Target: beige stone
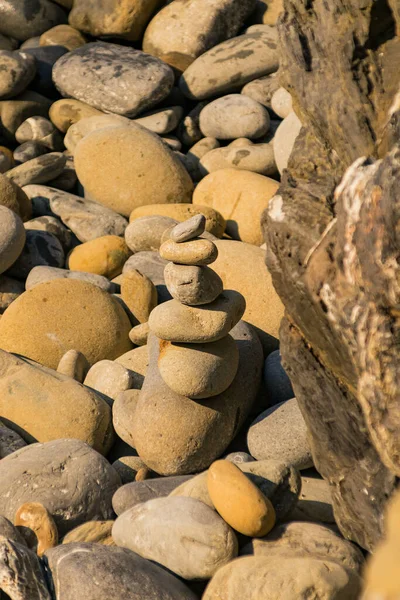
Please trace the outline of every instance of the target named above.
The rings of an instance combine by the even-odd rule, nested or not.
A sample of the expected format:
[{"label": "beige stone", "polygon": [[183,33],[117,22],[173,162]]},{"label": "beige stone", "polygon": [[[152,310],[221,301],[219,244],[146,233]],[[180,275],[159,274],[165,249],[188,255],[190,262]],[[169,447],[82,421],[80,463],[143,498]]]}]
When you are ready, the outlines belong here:
[{"label": "beige stone", "polygon": [[235,341],[229,335],[215,342],[200,344],[174,344],[160,340],[160,352],[158,362],[159,371],[165,383],[177,394],[198,400],[215,396],[225,391],[231,384],[237,372],[239,361],[239,353]]},{"label": "beige stone", "polygon": [[80,352],[76,350],[72,349],[66,352],[61,358],[59,362],[57,367],[57,371],[62,374],[72,378],[82,384],[90,367],[90,366],[85,356]]},{"label": "beige stone", "polygon": [[135,449],[133,433],[134,414],[139,397],[140,390],[136,389],[131,389],[121,393],[117,396],[113,405],[113,422],[114,428],[120,438],[130,446]]},{"label": "beige stone", "polygon": [[131,349],[131,345],[128,335],[131,328],[129,320],[122,308],[109,294],[90,284],[73,279],[68,280],[54,280],[40,285],[26,292],[14,301],[5,312],[0,323],[0,348],[26,356],[46,366],[56,369],[61,358],[67,350],[74,349],[83,353],[91,365],[103,359],[114,359]]},{"label": "beige stone", "polygon": [[89,521],[73,529],[65,535],[62,541],[62,544],[66,544],[80,542],[93,543],[97,543],[110,546],[116,546],[111,536],[111,532],[114,521],[110,520],[108,521]]},{"label": "beige stone", "polygon": [[164,135],[173,131],[178,125],[183,115],[183,107],[178,105],[179,106],[174,106],[158,109],[142,115],[141,117],[134,120],[134,122],[159,135]]},{"label": "beige stone", "polygon": [[210,137],[205,137],[192,146],[187,154],[200,160],[204,155],[213,150],[220,147],[220,143],[216,138]]},{"label": "beige stone", "polygon": [[210,206],[222,214],[226,222],[226,232],[234,239],[259,246],[263,243],[263,238],[260,221],[263,212],[279,187],[279,183],[267,177],[251,172],[233,169],[221,169],[206,176],[197,186],[193,196],[193,204]]},{"label": "beige stone", "polygon": [[27,359],[19,358],[0,350],[0,363],[2,375],[0,382],[0,413],[13,429],[29,442],[46,442],[63,438],[76,438],[88,444],[101,453],[106,453],[111,447],[113,440],[110,409],[106,402],[95,393],[72,379]]},{"label": "beige stone", "polygon": [[0,174],[0,205],[10,209],[18,215],[24,221],[30,220],[32,211],[31,202],[21,188],[2,174]]},{"label": "beige stone", "polygon": [[133,269],[124,273],[121,285],[121,294],[122,298],[127,305],[137,321],[140,323],[146,323],[152,310],[157,306],[158,297],[156,287],[148,277],[142,274],[137,270]]},{"label": "beige stone", "polygon": [[224,240],[216,240],[216,244],[219,252],[217,260],[210,267],[221,277],[225,289],[231,289],[239,291],[244,297],[246,301],[246,308],[243,319],[256,327],[265,352],[270,352],[278,347],[277,340],[279,336],[279,326],[284,313],[284,307],[274,288],[270,275],[265,264],[265,252],[255,246],[236,241]]},{"label": "beige stone", "polygon": [[78,178],[93,199],[113,209],[123,215],[128,216],[135,208],[148,204],[190,202],[193,189],[193,184],[189,175],[180,162],[157,135],[138,125],[132,123],[129,127],[112,127],[93,132],[81,140],[75,151],[75,165]]},{"label": "beige stone", "polygon": [[174,204],[155,204],[143,206],[133,210],[130,216],[130,223],[143,216],[158,215],[167,216],[182,222],[195,215],[202,214],[206,217],[206,230],[219,238],[223,236],[225,229],[225,221],[221,214],[208,206],[203,206],[184,203],[178,203]]},{"label": "beige stone", "polygon": [[294,520],[309,521],[329,523],[335,523],[332,502],[331,491],[328,483],[323,479],[319,477],[309,477],[303,476],[301,494],[297,505],[291,516]]},{"label": "beige stone", "polygon": [[49,116],[54,125],[62,132],[66,133],[71,126],[83,119],[95,116],[100,116],[104,113],[80,101],[70,98],[68,99],[60,99],[53,103],[49,111]]},{"label": "beige stone", "polygon": [[197,266],[210,264],[216,260],[218,252],[214,243],[204,238],[181,243],[177,243],[171,240],[168,240],[163,243],[160,248],[160,255],[163,259],[180,264]]},{"label": "beige stone", "polygon": [[255,4],[254,0],[175,0],[166,5],[152,20],[146,30],[143,42],[143,50],[162,59],[182,71],[186,69],[195,58],[220,42],[235,35],[247,17],[251,14]]},{"label": "beige stone", "polygon": [[204,266],[190,266],[171,263],[165,267],[164,274],[166,286],[172,297],[183,304],[194,306],[207,304],[214,301],[223,291],[223,284],[221,278],[211,268]]},{"label": "beige stone", "polygon": [[100,37],[102,36],[126,39],[132,41],[140,40],[147,24],[156,10],[163,4],[163,0],[112,0],[104,4],[100,4],[95,0],[75,0],[72,10],[69,17],[69,22],[78,29],[95,37]]},{"label": "beige stone", "polygon": [[207,486],[211,501],[218,512],[229,525],[238,532],[251,537],[262,537],[271,531],[275,524],[275,511],[270,500],[262,494],[258,488],[254,485],[238,467],[229,461],[220,460],[213,463],[208,470],[207,479]]},{"label": "beige stone", "polygon": [[40,37],[40,46],[63,46],[71,51],[84,45],[87,41],[83,35],[76,29],[68,25],[62,25],[58,25],[44,32]]},{"label": "beige stone", "polygon": [[199,307],[193,307],[184,305],[175,300],[165,302],[154,309],[149,318],[150,330],[161,339],[178,343],[195,343],[214,342],[226,336],[242,317],[245,310],[245,302],[242,295],[232,290],[225,290],[213,303]]},{"label": "beige stone", "polygon": [[133,252],[148,251],[158,251],[160,247],[163,233],[168,229],[175,226],[177,221],[167,216],[155,215],[149,215],[133,220],[128,226],[125,231],[125,240],[128,246]]},{"label": "beige stone", "polygon": [[0,206],[0,274],[9,269],[18,258],[24,247],[26,235],[23,223],[20,217],[15,212],[4,206]]},{"label": "beige stone", "polygon": [[274,139],[274,147],[275,159],[278,170],[281,175],[287,167],[295,142],[300,132],[302,125],[296,114],[292,111],[282,122],[277,129]]},{"label": "beige stone", "polygon": [[[64,138],[64,143],[69,152],[74,153],[79,142],[89,134],[102,129],[110,127],[128,127],[134,122],[129,119],[121,115],[113,114],[105,114],[100,111],[97,115],[89,116],[81,119],[70,126]],[[85,196],[87,197],[91,195],[85,189]]]},{"label": "beige stone", "polygon": [[121,393],[131,388],[134,383],[134,374],[120,364],[109,360],[103,360],[94,364],[89,370],[84,381],[84,385],[109,398],[114,399]]},{"label": "beige stone", "polygon": [[209,103],[202,109],[199,120],[200,128],[204,136],[213,137],[219,140],[230,140],[241,138],[257,139],[263,136],[268,132],[270,125],[270,118],[267,109],[261,104],[249,97],[242,94],[228,94]]},{"label": "beige stone", "polygon": [[242,557],[221,568],[211,580],[203,596],[203,600],[276,600],[306,600],[310,598],[329,600],[355,600],[358,596],[360,589],[360,579],[357,574],[332,561],[308,558],[286,559],[282,557],[271,559],[263,556]]},{"label": "beige stone", "polygon": [[68,257],[68,267],[72,270],[94,273],[112,279],[121,273],[124,264],[131,254],[131,253],[123,238],[112,235],[108,235],[91,240],[75,247]]},{"label": "beige stone", "polygon": [[132,343],[138,346],[142,346],[146,345],[150,329],[149,328],[148,321],[140,324],[133,327],[129,333],[129,337]]},{"label": "beige stone", "polygon": [[292,97],[290,93],[284,88],[280,87],[273,95],[271,99],[271,106],[273,110],[277,115],[283,119],[287,117],[293,109],[292,102]]},{"label": "beige stone", "polygon": [[42,556],[47,549],[54,547],[58,544],[58,532],[54,521],[50,513],[41,503],[35,502],[28,502],[20,506],[15,516],[15,524],[23,534],[26,540],[33,540],[33,546],[29,546],[36,551],[39,556]]},{"label": "beige stone", "polygon": [[204,176],[215,171],[223,169],[235,169],[249,171],[266,176],[276,175],[277,171],[273,146],[271,143],[259,143],[257,144],[236,145],[216,149],[211,151],[202,157],[199,166],[201,174]]}]

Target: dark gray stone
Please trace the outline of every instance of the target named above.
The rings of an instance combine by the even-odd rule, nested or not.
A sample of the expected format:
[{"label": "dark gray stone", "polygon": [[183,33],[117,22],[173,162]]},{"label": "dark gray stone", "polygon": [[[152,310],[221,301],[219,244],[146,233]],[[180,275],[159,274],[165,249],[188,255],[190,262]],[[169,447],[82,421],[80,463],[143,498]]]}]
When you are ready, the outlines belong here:
[{"label": "dark gray stone", "polygon": [[59,58],[68,52],[68,49],[63,46],[53,45],[55,46],[44,46],[28,48],[25,51],[35,57],[37,72],[31,86],[34,90],[51,98],[58,98],[59,96],[53,82],[52,77],[53,66]]},{"label": "dark gray stone", "polygon": [[103,111],[133,117],[159,103],[169,94],[174,82],[174,75],[172,70],[167,64],[156,58],[133,48],[102,42],[88,44],[69,53],[58,60],[53,68],[53,79],[57,88],[63,96],[75,98]]},{"label": "dark gray stone", "polygon": [[51,574],[53,582],[53,589],[57,591],[57,598],[64,600],[76,600],[81,597],[87,600],[97,600],[102,597],[111,600],[176,600],[196,600],[196,596],[180,580],[157,565],[139,556],[129,549],[102,545],[94,543],[71,543],[47,550],[44,556],[44,560]]},{"label": "dark gray stone", "polygon": [[50,150],[40,143],[35,141],[29,141],[20,145],[14,150],[13,154],[15,162],[22,164],[45,154]]},{"label": "dark gray stone", "polygon": [[58,152],[53,152],[33,159],[8,171],[6,175],[8,178],[21,187],[30,184],[35,184],[46,183],[57,177],[63,172],[66,162],[66,157],[62,154]]},{"label": "dark gray stone", "polygon": [[59,532],[62,535],[79,525],[90,520],[106,520],[114,518],[111,502],[112,496],[121,484],[119,476],[106,459],[85,443],[76,439],[61,439],[41,444],[37,443],[29,445],[0,460],[0,514],[13,521],[17,509],[25,502],[41,502],[53,516]]},{"label": "dark gray stone", "polygon": [[23,41],[35,36],[39,36],[47,30],[58,24],[66,23],[66,13],[58,6],[49,0],[0,0],[0,33],[10,36],[18,40]]},{"label": "dark gray stone", "polygon": [[273,406],[290,399],[294,397],[294,393],[291,382],[287,374],[282,365],[280,351],[277,350],[268,355],[264,365],[263,376],[267,399],[268,406]]},{"label": "dark gray stone", "polygon": [[33,268],[40,265],[58,267],[64,267],[65,257],[63,248],[58,238],[54,235],[45,231],[26,230],[26,240],[25,245],[21,254],[17,260],[7,272],[7,274],[18,279],[25,279]]}]

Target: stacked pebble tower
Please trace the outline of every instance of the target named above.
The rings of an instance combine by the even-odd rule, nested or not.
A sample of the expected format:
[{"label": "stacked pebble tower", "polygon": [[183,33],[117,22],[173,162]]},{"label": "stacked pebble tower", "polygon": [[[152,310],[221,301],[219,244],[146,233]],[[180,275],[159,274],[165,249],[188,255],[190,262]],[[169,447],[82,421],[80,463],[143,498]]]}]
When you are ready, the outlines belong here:
[{"label": "stacked pebble tower", "polygon": [[162,244],[160,250],[161,257],[170,261],[164,271],[166,285],[174,301],[193,308],[191,316],[194,327],[182,332],[179,323],[179,311],[174,310],[173,302],[170,310],[166,311],[167,303],[155,309],[150,317],[149,324],[150,330],[160,338],[162,330],[158,313],[163,311],[168,322],[168,336],[161,336],[158,366],[161,376],[166,384],[177,394],[196,400],[212,397],[222,393],[231,385],[237,372],[239,363],[239,353],[236,343],[229,333],[243,315],[245,304],[244,298],[236,292],[233,297],[223,292],[222,280],[208,265],[216,260],[218,253],[216,245],[209,239],[200,236],[204,233],[206,220],[203,215],[199,214],[176,226],[169,232],[169,239]]}]

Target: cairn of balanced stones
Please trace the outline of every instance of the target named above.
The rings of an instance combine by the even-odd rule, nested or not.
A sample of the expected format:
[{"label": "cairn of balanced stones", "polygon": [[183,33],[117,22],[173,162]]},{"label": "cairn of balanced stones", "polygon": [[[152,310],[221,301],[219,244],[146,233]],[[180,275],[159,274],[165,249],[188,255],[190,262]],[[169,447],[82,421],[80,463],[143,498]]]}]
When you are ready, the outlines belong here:
[{"label": "cairn of balanced stones", "polygon": [[218,251],[214,242],[204,236],[205,217],[199,214],[171,229],[168,238],[160,247],[160,256],[169,262],[165,268],[165,283],[173,299],[158,305],[151,313],[148,322],[150,332],[148,338],[149,364],[145,380],[134,411],[131,435],[140,457],[149,468],[162,475],[178,475],[192,473],[208,467],[225,450],[244,422],[256,395],[260,379],[259,369],[262,362],[262,349],[256,333],[247,323],[240,321],[245,311],[245,298],[236,290],[224,290],[220,277],[210,267],[217,257]]},{"label": "cairn of balanced stones", "polygon": [[[225,310],[219,303],[226,303],[226,299],[221,296],[223,289],[222,279],[207,265],[215,261],[218,254],[217,246],[210,240],[198,237],[205,232],[206,219],[201,213],[171,229],[169,239],[160,246],[160,257],[170,261],[165,268],[164,274],[167,288],[174,300],[185,307],[192,307],[191,316],[193,327],[189,324],[184,334],[185,340],[180,339],[179,306],[172,304],[167,311],[161,310],[161,320],[156,310],[149,325],[151,330],[161,339],[158,366],[164,382],[176,393],[196,400],[215,396],[225,391],[231,384],[237,372],[239,361],[239,353],[236,343],[230,335],[229,308]],[[215,316],[219,322],[215,329],[216,321],[212,314],[215,306]],[[225,317],[220,321],[222,308]]]}]

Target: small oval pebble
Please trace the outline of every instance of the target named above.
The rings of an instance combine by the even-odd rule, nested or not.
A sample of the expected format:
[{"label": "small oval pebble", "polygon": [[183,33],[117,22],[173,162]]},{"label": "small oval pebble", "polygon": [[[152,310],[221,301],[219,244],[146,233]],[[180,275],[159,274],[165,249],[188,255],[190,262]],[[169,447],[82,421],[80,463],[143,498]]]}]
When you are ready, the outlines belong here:
[{"label": "small oval pebble", "polygon": [[209,495],[217,511],[230,526],[242,534],[252,537],[261,537],[270,532],[275,523],[275,512],[271,502],[260,491],[242,472],[237,466],[227,460],[221,460],[213,463],[208,470],[207,483]]},{"label": "small oval pebble", "polygon": [[170,233],[170,239],[176,243],[180,243],[188,241],[200,236],[205,230],[206,219],[204,215],[200,213],[183,222],[178,224],[174,227]]},{"label": "small oval pebble", "polygon": [[81,271],[93,273],[112,279],[121,273],[125,262],[129,257],[131,253],[124,240],[118,236],[111,235],[100,237],[82,244],[74,249],[69,256],[68,261],[68,265],[71,270]]},{"label": "small oval pebble", "polygon": [[173,298],[184,304],[192,306],[207,304],[214,301],[223,291],[223,284],[221,279],[215,271],[206,266],[201,266],[181,265],[170,262],[165,268],[164,273],[165,281],[168,290]]},{"label": "small oval pebble", "polygon": [[66,352],[61,358],[57,368],[57,372],[61,373],[68,376],[81,383],[83,382],[90,367],[89,363],[83,353],[73,349]]},{"label": "small oval pebble", "polygon": [[165,241],[160,248],[160,255],[163,259],[180,264],[189,265],[206,265],[215,261],[218,255],[218,250],[214,243],[205,239],[197,239],[190,241],[177,244],[177,243],[170,240]]},{"label": "small oval pebble", "polygon": [[132,343],[138,346],[142,346],[146,345],[149,333],[149,326],[148,322],[145,322],[133,327],[129,333],[129,337]]},{"label": "small oval pebble", "polygon": [[255,139],[260,137],[267,133],[270,123],[270,118],[267,109],[259,103],[252,99],[241,94],[231,94],[217,99],[207,105],[200,113],[200,129],[205,136],[212,137],[223,140],[227,140],[245,137],[251,139]]},{"label": "small oval pebble", "polygon": [[41,503],[33,502],[29,502],[22,505],[17,511],[15,518],[15,525],[20,527],[24,532],[27,529],[32,531],[34,535],[34,547],[38,555],[42,556],[46,550],[55,546],[58,544],[58,533],[57,528],[52,517],[46,508]]}]

